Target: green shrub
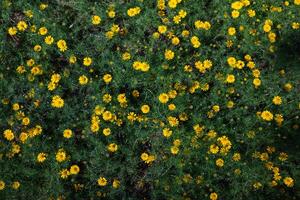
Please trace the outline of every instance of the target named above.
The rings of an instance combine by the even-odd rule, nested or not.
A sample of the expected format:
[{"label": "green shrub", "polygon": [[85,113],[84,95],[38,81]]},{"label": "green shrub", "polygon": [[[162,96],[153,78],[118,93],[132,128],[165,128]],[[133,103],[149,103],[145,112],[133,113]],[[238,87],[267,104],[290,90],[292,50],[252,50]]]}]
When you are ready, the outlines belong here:
[{"label": "green shrub", "polygon": [[300,0],[274,1],[164,0],[124,0],[106,1],[68,0],[40,1],[2,0],[0,6],[0,37],[1,41],[0,52],[1,69],[0,74],[0,94],[1,104],[0,121],[0,199],[227,199],[300,199],[299,186],[299,123],[300,103],[299,88]]}]

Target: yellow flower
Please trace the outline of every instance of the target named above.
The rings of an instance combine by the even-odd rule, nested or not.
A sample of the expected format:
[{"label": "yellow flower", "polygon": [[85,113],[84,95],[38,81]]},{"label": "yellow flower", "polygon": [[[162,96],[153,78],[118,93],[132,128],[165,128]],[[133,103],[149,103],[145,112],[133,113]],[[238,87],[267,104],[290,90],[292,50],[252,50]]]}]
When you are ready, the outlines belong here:
[{"label": "yellow flower", "polygon": [[209,149],[212,154],[217,154],[219,151],[219,147],[217,145],[213,144],[211,146],[210,144],[210,149]]},{"label": "yellow flower", "polygon": [[293,87],[291,83],[286,83],[284,86],[284,90],[288,92],[292,90]]},{"label": "yellow flower", "polygon": [[67,138],[71,138],[73,134],[72,130],[68,129],[67,129],[63,131],[63,137]]},{"label": "yellow flower", "polygon": [[275,96],[272,101],[273,103],[273,104],[277,105],[281,105],[282,103],[282,98],[279,96]]},{"label": "yellow flower", "polygon": [[106,121],[108,121],[112,119],[112,113],[109,111],[105,111],[102,115],[103,119]]},{"label": "yellow flower", "polygon": [[23,143],[25,143],[25,142],[28,138],[28,134],[24,132],[21,132],[21,134],[19,136],[20,141]]},{"label": "yellow flower", "polygon": [[107,148],[110,152],[116,152],[118,149],[118,145],[114,143],[112,143],[108,145]]},{"label": "yellow flower", "polygon": [[294,180],[290,177],[285,177],[283,180],[284,184],[288,187],[293,187],[294,185]]},{"label": "yellow flower", "polygon": [[61,75],[59,74],[53,74],[51,77],[51,82],[56,83],[58,83],[60,81],[61,77]]},{"label": "yellow flower", "polygon": [[11,35],[12,36],[17,34],[17,28],[15,27],[10,27],[8,30],[9,35]]},{"label": "yellow flower", "polygon": [[220,111],[220,106],[216,105],[215,104],[212,108],[215,113],[216,111],[216,113]]},{"label": "yellow flower", "polygon": [[111,129],[109,128],[104,128],[106,129],[102,129],[104,130],[102,131],[105,136],[109,136],[111,133]]},{"label": "yellow flower", "polygon": [[25,126],[30,124],[30,119],[28,117],[24,117],[22,120],[22,124],[25,125]]},{"label": "yellow flower", "polygon": [[0,181],[0,190],[3,190],[5,187],[5,182],[1,180]]},{"label": "yellow flower", "polygon": [[261,85],[261,80],[257,78],[256,77],[253,81],[254,86],[257,87]]},{"label": "yellow flower", "polygon": [[12,130],[8,129],[6,129],[3,133],[4,138],[9,141],[12,141],[14,138],[14,132],[13,134]]},{"label": "yellow flower", "polygon": [[264,32],[268,33],[269,32],[271,31],[271,25],[267,24],[264,24],[263,28]]},{"label": "yellow flower", "polygon": [[76,56],[72,55],[71,55],[69,59],[69,63],[72,64],[76,63],[77,59]]},{"label": "yellow flower", "polygon": [[168,2],[168,6],[171,8],[176,8],[178,3],[178,1],[176,0],[169,0]]},{"label": "yellow flower", "polygon": [[41,163],[45,161],[46,160],[46,156],[48,156],[44,153],[39,153],[37,157],[37,161]]},{"label": "yellow flower", "polygon": [[240,14],[239,11],[235,10],[233,10],[231,14],[232,18],[238,18]]},{"label": "yellow flower", "polygon": [[139,14],[141,11],[140,7],[135,7],[133,8],[129,8],[127,11],[127,15],[131,17],[133,17]]},{"label": "yellow flower", "polygon": [[172,50],[166,50],[165,53],[165,58],[168,60],[172,60],[173,59],[175,54],[174,53]]},{"label": "yellow flower", "polygon": [[168,107],[168,109],[172,111],[176,109],[176,105],[172,103],[173,104],[169,104]]},{"label": "yellow flower", "polygon": [[110,10],[107,14],[108,14],[109,18],[114,18],[116,14],[114,10]]},{"label": "yellow flower", "polygon": [[62,108],[64,105],[64,101],[60,96],[56,95],[52,97],[52,102],[51,103],[52,107],[58,108]]},{"label": "yellow flower", "polygon": [[46,35],[48,32],[47,28],[46,27],[43,27],[39,28],[38,34],[42,35]]},{"label": "yellow flower", "polygon": [[78,165],[72,165],[70,168],[70,174],[71,174],[75,175],[79,173],[80,169]]},{"label": "yellow flower", "polygon": [[294,4],[296,5],[300,5],[300,0],[294,0]]},{"label": "yellow flower", "polygon": [[70,174],[70,172],[66,169],[62,169],[60,172],[60,177],[64,179],[66,179]]},{"label": "yellow flower", "polygon": [[160,97],[158,97],[160,102],[164,104],[168,102],[169,101],[169,97],[168,94],[164,93],[163,93],[158,96]]},{"label": "yellow flower", "polygon": [[80,85],[84,85],[87,84],[89,80],[85,75],[82,75],[79,77],[79,81]]},{"label": "yellow flower", "polygon": [[236,29],[233,27],[229,27],[228,29],[228,33],[231,37],[232,36],[236,34]]},{"label": "yellow flower", "polygon": [[135,61],[132,66],[134,66],[132,67],[136,70],[139,70],[145,72],[147,72],[150,68],[149,64],[146,62]]},{"label": "yellow flower", "polygon": [[200,42],[198,37],[197,36],[193,36],[190,41],[191,41],[192,44],[194,48],[199,48],[201,46],[201,42]]},{"label": "yellow flower", "polygon": [[236,1],[232,3],[231,6],[232,9],[239,10],[244,6],[242,2],[240,1]]},{"label": "yellow flower", "polygon": [[95,25],[99,25],[101,22],[101,17],[96,15],[92,16],[92,24]]},{"label": "yellow flower", "polygon": [[122,54],[122,59],[125,60],[130,60],[131,58],[131,57],[130,53],[126,52]]},{"label": "yellow flower", "polygon": [[39,45],[35,45],[34,47],[34,51],[37,52],[41,51],[42,47]]},{"label": "yellow flower", "polygon": [[57,43],[57,46],[61,52],[63,52],[67,50],[67,45],[66,41],[61,39],[61,41],[60,39]]},{"label": "yellow flower", "polygon": [[229,83],[234,83],[235,81],[235,76],[231,74],[229,74],[228,76],[227,74],[226,82]]},{"label": "yellow flower", "polygon": [[24,21],[19,21],[17,25],[18,30],[21,31],[25,31],[26,30],[28,26],[26,22]]},{"label": "yellow flower", "polygon": [[83,65],[88,66],[90,66],[92,63],[92,58],[88,57],[85,57],[83,61]]},{"label": "yellow flower", "polygon": [[12,188],[16,190],[19,189],[20,186],[20,182],[18,181],[14,181],[12,184]]},{"label": "yellow flower", "polygon": [[267,111],[263,111],[261,114],[262,119],[266,121],[272,121],[273,119],[273,114],[269,111],[265,110]]},{"label": "yellow flower", "polygon": [[173,37],[172,39],[172,43],[173,45],[177,45],[181,42],[180,41],[178,37]]},{"label": "yellow flower", "polygon": [[238,161],[242,158],[241,157],[240,153],[234,153],[234,156],[233,154],[232,160],[237,161]]},{"label": "yellow flower", "polygon": [[141,156],[140,156],[143,161],[146,161],[148,159],[149,155],[146,153],[142,153]]},{"label": "yellow flower", "polygon": [[49,45],[50,45],[54,42],[54,38],[50,35],[49,35],[45,37],[44,42]]},{"label": "yellow flower", "polygon": [[211,193],[209,197],[210,197],[210,200],[217,200],[218,196],[217,193],[213,192],[214,193]]},{"label": "yellow flower", "polygon": [[167,30],[167,26],[163,25],[159,25],[161,26],[158,26],[158,32],[162,34],[164,34]]},{"label": "yellow flower", "polygon": [[172,130],[171,130],[168,128],[164,128],[163,131],[163,136],[167,138],[169,138],[172,134]]},{"label": "yellow flower", "polygon": [[143,105],[141,108],[141,111],[145,114],[149,113],[150,109],[151,108],[147,105]]},{"label": "yellow flower", "polygon": [[58,162],[62,162],[66,160],[66,153],[63,149],[59,149],[59,150],[56,154],[56,159]]},{"label": "yellow flower", "polygon": [[109,74],[105,74],[103,77],[103,81],[107,84],[111,82],[112,80],[112,76]]},{"label": "yellow flower", "polygon": [[170,150],[171,150],[171,153],[175,155],[178,154],[179,150],[180,149],[176,146],[172,146]]},{"label": "yellow flower", "polygon": [[224,160],[220,158],[216,160],[216,165],[219,167],[223,167],[224,165]]},{"label": "yellow flower", "polygon": [[228,66],[235,67],[236,63],[236,59],[233,57],[228,57],[227,59],[227,63],[230,65]]},{"label": "yellow flower", "polygon": [[116,179],[114,179],[113,182],[112,186],[113,184],[113,188],[119,188],[120,184],[120,181]]},{"label": "yellow flower", "polygon": [[106,186],[107,185],[107,181],[106,178],[102,177],[100,177],[97,181],[98,185],[101,186]]}]

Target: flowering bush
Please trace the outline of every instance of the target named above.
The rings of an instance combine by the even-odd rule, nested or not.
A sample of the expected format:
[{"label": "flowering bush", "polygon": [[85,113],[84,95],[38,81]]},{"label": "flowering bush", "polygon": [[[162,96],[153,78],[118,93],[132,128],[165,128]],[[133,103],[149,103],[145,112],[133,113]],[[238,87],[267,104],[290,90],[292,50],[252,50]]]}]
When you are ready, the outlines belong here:
[{"label": "flowering bush", "polygon": [[300,98],[299,93],[300,1],[242,0],[221,1],[217,0],[131,0],[97,1],[75,0],[36,1],[2,0],[1,4],[0,33],[1,44],[0,51],[1,64],[0,79],[1,118],[0,131],[0,199],[7,199],[233,199],[300,199],[299,139]]}]

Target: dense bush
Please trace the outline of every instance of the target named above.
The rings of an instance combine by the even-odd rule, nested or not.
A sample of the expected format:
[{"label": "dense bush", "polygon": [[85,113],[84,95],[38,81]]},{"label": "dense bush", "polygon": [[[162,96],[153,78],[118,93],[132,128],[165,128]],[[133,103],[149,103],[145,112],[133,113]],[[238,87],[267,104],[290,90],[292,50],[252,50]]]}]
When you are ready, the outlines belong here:
[{"label": "dense bush", "polygon": [[300,1],[250,0],[233,1],[207,0],[115,0],[108,1],[66,0],[39,1],[1,0],[0,11],[0,63],[0,96],[1,102],[0,123],[0,199],[227,199],[299,199],[299,176],[299,125],[300,103],[299,89],[300,15]]}]

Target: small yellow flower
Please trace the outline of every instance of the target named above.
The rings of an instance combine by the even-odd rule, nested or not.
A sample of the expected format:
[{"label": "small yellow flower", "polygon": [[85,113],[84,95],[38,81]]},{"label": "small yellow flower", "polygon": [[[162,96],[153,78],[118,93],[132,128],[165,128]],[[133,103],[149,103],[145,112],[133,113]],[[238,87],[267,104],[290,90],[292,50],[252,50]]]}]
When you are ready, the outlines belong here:
[{"label": "small yellow flower", "polygon": [[107,185],[107,181],[106,178],[102,177],[100,177],[97,181],[98,185],[101,186],[102,186],[102,187]]},{"label": "small yellow flower", "polygon": [[172,60],[173,59],[175,55],[173,51],[171,50],[166,50],[165,53],[165,59],[170,60]]},{"label": "small yellow flower", "polygon": [[92,16],[92,24],[95,25],[99,25],[101,22],[101,17],[97,15],[93,15],[95,16]]},{"label": "small yellow flower", "polygon": [[220,158],[216,160],[216,165],[219,167],[223,167],[224,165],[224,160]]},{"label": "small yellow flower", "polygon": [[229,74],[228,76],[227,74],[226,82],[229,83],[234,83],[235,81],[235,76],[231,74]]},{"label": "small yellow flower", "polygon": [[272,121],[273,119],[273,114],[269,111],[265,110],[267,111],[263,111],[261,114],[262,119],[266,121]]},{"label": "small yellow flower", "polygon": [[112,80],[112,76],[109,74],[105,74],[103,77],[103,81],[107,84],[111,82]]},{"label": "small yellow flower", "polygon": [[114,143],[112,143],[108,145],[107,148],[110,152],[116,152],[118,149],[118,145]]},{"label": "small yellow flower", "polygon": [[25,31],[26,30],[28,26],[26,22],[24,21],[19,21],[17,25],[18,30],[21,31]]},{"label": "small yellow flower", "polygon": [[168,94],[164,93],[160,94],[158,98],[160,102],[164,104],[168,102],[169,101],[169,97]]},{"label": "small yellow flower", "polygon": [[46,156],[46,154],[42,152],[43,153],[39,153],[37,157],[37,161],[41,163],[45,161],[46,159],[47,154]]},{"label": "small yellow flower", "polygon": [[102,133],[104,134],[102,135],[109,136],[111,133],[111,129],[109,128],[105,128],[106,129],[103,129]]},{"label": "small yellow flower", "polygon": [[148,159],[149,155],[146,153],[142,153],[141,156],[140,156],[143,161],[146,161]]},{"label": "small yellow flower", "polygon": [[3,133],[3,135],[6,140],[11,141],[15,138],[13,131],[9,129],[6,129]]},{"label": "small yellow flower", "polygon": [[9,35],[13,36],[17,34],[17,28],[15,27],[10,27],[8,30]]},{"label": "small yellow flower", "polygon": [[281,105],[282,103],[282,98],[279,96],[275,96],[272,101],[273,103],[273,104],[277,105]]},{"label": "small yellow flower", "polygon": [[68,138],[68,139],[72,137],[73,133],[71,129],[67,129],[63,131],[63,137]]},{"label": "small yellow flower", "polygon": [[228,29],[228,33],[231,37],[232,36],[236,34],[236,29],[233,27],[229,27]]},{"label": "small yellow flower", "polygon": [[44,42],[49,45],[50,45],[54,42],[54,38],[50,35],[49,35],[45,37]]},{"label": "small yellow flower", "polygon": [[213,192],[214,193],[211,193],[209,197],[210,197],[210,200],[217,200],[218,198],[218,197],[217,193]]},{"label": "small yellow flower", "polygon": [[92,63],[92,58],[88,57],[85,57],[83,61],[83,65],[88,66],[90,66]]},{"label": "small yellow flower", "polygon": [[113,184],[113,188],[116,188],[114,189],[119,188],[120,184],[120,181],[116,179],[114,179],[112,186]]},{"label": "small yellow flower", "polygon": [[56,95],[52,97],[52,102],[51,103],[52,107],[57,108],[62,108],[64,105],[64,101],[60,96]]},{"label": "small yellow flower", "polygon": [[163,136],[167,138],[169,138],[172,134],[172,130],[171,130],[168,128],[164,128],[163,131]]},{"label": "small yellow flower", "polygon": [[24,117],[22,120],[22,124],[25,125],[25,126],[30,124],[30,119],[28,117]]},{"label": "small yellow flower", "polygon": [[5,182],[1,180],[0,181],[0,191],[4,189],[5,187]]},{"label": "small yellow flower", "polygon": [[82,85],[84,85],[88,83],[89,79],[84,75],[80,76],[78,80],[79,80],[79,84]]},{"label": "small yellow flower", "polygon": [[70,174],[70,172],[66,169],[62,169],[60,172],[60,177],[64,179],[66,179]]},{"label": "small yellow flower", "polygon": [[145,114],[146,114],[150,112],[150,107],[148,105],[144,105],[141,107],[141,111]]},{"label": "small yellow flower", "polygon": [[56,154],[56,159],[58,162],[62,162],[66,160],[67,156],[66,157],[66,153],[63,149],[59,149],[59,150]]},{"label": "small yellow flower", "polygon": [[61,41],[60,39],[57,43],[57,46],[61,52],[63,52],[67,50],[67,45],[66,41],[61,39]]},{"label": "small yellow flower", "polygon": [[294,185],[294,180],[290,177],[285,177],[283,180],[284,184],[288,187],[293,187]]},{"label": "small yellow flower", "polygon": [[140,7],[133,7],[135,8],[131,8],[127,10],[127,15],[131,17],[133,17],[139,14],[141,11]]},{"label": "small yellow flower", "polygon": [[178,154],[179,150],[180,149],[176,146],[172,146],[170,150],[171,150],[171,153],[175,155]]},{"label": "small yellow flower", "polygon": [[79,173],[80,169],[78,165],[72,165],[70,168],[70,174],[71,174],[75,175]]},{"label": "small yellow flower", "polygon": [[14,181],[12,184],[12,188],[16,190],[19,189],[20,186],[20,182],[18,181]]},{"label": "small yellow flower", "polygon": [[38,34],[42,35],[46,35],[48,32],[47,28],[46,27],[43,27],[39,28]]}]

